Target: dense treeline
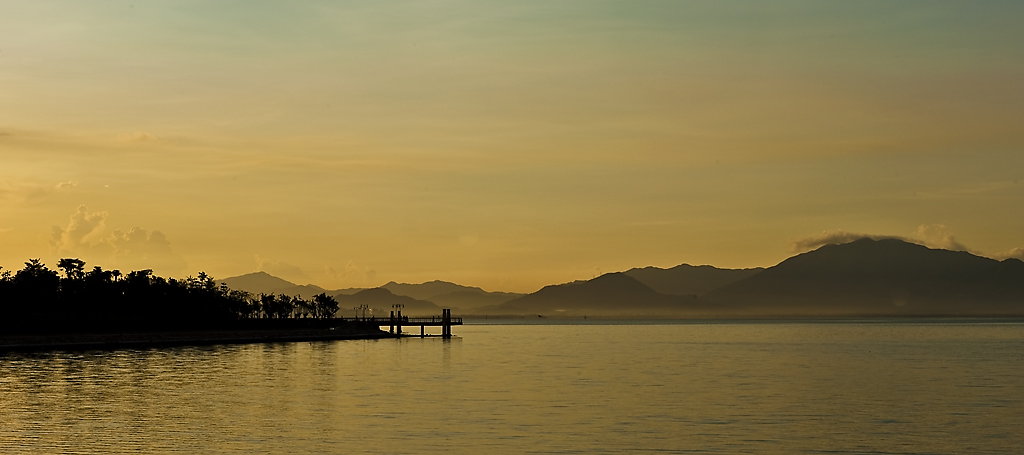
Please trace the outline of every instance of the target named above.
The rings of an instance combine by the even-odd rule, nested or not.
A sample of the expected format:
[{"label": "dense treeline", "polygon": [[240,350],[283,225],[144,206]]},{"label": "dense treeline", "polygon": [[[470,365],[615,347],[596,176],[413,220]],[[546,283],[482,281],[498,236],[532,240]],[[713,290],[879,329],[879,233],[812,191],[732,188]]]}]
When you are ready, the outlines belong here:
[{"label": "dense treeline", "polygon": [[85,261],[66,257],[57,263],[59,271],[50,269],[37,259],[30,260],[19,271],[0,270],[0,327],[7,331],[42,331],[149,330],[223,328],[234,327],[246,321],[261,319],[301,319],[306,321],[332,319],[339,305],[333,297],[321,294],[309,300],[283,295],[257,295],[217,285],[213,278],[202,272],[197,276],[179,280],[154,276],[152,270],[141,270],[123,274],[117,270],[104,270],[98,266],[86,271]]}]

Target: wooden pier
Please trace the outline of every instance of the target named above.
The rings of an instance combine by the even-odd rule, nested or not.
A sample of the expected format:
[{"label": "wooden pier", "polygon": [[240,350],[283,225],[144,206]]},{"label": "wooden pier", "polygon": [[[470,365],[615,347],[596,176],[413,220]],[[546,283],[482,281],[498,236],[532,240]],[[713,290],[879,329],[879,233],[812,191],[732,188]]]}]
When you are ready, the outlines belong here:
[{"label": "wooden pier", "polygon": [[389,326],[389,333],[401,335],[403,326],[420,326],[420,337],[425,337],[425,326],[442,327],[442,332],[441,337],[447,339],[452,337],[451,326],[456,325],[463,325],[463,317],[451,317],[451,309],[442,309],[442,316],[418,317],[414,317],[402,316],[400,309],[397,313],[393,310],[389,318],[362,318],[361,321],[376,324],[379,326]]}]

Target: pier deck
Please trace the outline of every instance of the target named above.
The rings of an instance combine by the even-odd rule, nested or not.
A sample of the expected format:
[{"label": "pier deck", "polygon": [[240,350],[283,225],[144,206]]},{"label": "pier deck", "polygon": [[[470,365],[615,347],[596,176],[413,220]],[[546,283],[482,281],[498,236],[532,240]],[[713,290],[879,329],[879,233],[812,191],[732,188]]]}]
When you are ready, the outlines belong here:
[{"label": "pier deck", "polygon": [[358,318],[359,321],[378,325],[379,326],[390,326],[389,332],[400,334],[403,326],[420,326],[420,337],[425,337],[425,327],[429,326],[436,327],[442,327],[442,338],[451,338],[451,326],[456,325],[463,325],[463,317],[451,317],[451,309],[442,309],[443,313],[441,316],[419,317],[414,317],[402,316],[400,311],[396,316],[393,311],[391,316],[387,318]]}]

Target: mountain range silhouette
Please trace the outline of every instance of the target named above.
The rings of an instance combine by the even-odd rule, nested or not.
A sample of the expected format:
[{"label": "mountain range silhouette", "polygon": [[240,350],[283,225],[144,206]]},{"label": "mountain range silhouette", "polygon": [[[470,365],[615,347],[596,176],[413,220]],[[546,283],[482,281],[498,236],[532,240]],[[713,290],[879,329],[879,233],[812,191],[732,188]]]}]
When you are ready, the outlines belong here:
[{"label": "mountain range silhouette", "polygon": [[[397,303],[405,305],[403,314],[436,313],[442,305],[464,314],[488,315],[597,316],[738,317],[965,316],[1024,316],[1024,262],[1013,258],[999,261],[960,251],[934,249],[896,239],[873,240],[865,238],[848,243],[828,245],[791,257],[770,268],[730,269],[684,264],[666,269],[647,267],[605,274],[592,279],[547,286],[531,294],[499,293],[442,281],[413,284],[390,283],[372,290],[351,289],[330,291],[344,308],[365,304],[382,311]],[[279,292],[305,288],[261,272],[220,280],[233,288],[254,292]],[[308,292],[319,288],[308,284]]]}]

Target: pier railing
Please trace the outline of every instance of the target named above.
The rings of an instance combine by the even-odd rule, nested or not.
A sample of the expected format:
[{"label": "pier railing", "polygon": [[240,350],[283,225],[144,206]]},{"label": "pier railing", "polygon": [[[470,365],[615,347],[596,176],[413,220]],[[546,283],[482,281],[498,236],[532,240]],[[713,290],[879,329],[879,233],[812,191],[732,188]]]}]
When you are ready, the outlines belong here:
[{"label": "pier railing", "polygon": [[[390,325],[396,322],[400,322],[404,325],[416,325],[439,326],[444,325],[444,320],[441,316],[423,317],[412,317],[404,316],[400,318],[390,318],[386,317],[378,318],[374,317],[356,318],[355,320],[362,322],[375,323],[382,325]],[[463,317],[452,317],[448,320],[450,325],[463,325]]]}]

